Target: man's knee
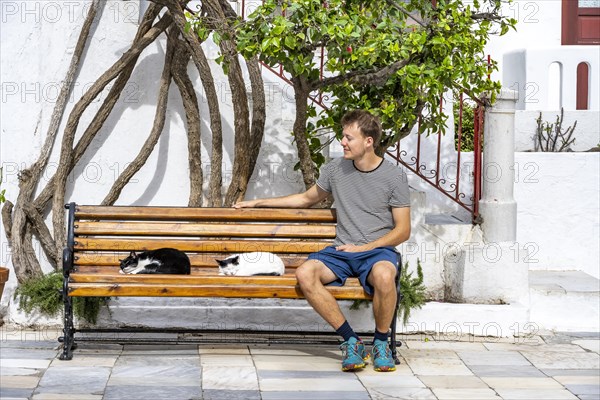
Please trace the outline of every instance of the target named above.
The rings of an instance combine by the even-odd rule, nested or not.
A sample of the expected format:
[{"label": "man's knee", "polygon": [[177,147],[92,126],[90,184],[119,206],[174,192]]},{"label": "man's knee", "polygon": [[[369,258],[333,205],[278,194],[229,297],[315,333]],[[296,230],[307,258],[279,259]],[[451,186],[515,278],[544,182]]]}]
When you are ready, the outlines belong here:
[{"label": "man's knee", "polygon": [[314,285],[318,279],[318,272],[317,263],[313,260],[308,260],[298,267],[295,272],[296,278],[298,282],[301,287],[310,285]]},{"label": "man's knee", "polygon": [[308,260],[298,267],[295,272],[296,278],[300,287],[305,289],[320,285],[327,284],[335,279],[335,275],[320,261],[312,259],[314,260]]},{"label": "man's knee", "polygon": [[387,290],[395,287],[395,281],[397,270],[395,266],[390,262],[384,261],[380,261],[375,264],[372,269],[369,277],[370,282],[376,290],[378,289]]}]

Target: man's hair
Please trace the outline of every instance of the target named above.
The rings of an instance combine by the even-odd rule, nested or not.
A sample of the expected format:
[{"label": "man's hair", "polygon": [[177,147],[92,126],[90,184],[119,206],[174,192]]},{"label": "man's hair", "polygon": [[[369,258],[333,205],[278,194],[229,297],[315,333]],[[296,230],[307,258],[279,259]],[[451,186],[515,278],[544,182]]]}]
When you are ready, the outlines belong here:
[{"label": "man's hair", "polygon": [[348,112],[342,117],[341,122],[342,128],[356,123],[362,134],[366,137],[373,137],[374,148],[377,148],[381,139],[382,133],[382,129],[380,119],[376,116],[365,110],[353,110]]}]

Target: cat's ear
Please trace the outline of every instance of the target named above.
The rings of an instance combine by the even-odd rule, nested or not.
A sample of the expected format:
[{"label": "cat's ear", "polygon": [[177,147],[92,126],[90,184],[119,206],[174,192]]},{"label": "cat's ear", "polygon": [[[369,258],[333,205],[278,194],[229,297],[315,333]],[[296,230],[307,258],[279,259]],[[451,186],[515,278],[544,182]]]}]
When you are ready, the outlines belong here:
[{"label": "cat's ear", "polygon": [[240,257],[238,254],[237,256],[230,258],[231,262],[235,265],[239,265],[239,261]]},{"label": "cat's ear", "polygon": [[134,257],[135,258],[137,256],[135,251],[131,251],[130,253],[130,257]]},{"label": "cat's ear", "polygon": [[214,260],[218,263],[219,267],[224,267],[226,264],[226,262],[222,260],[216,259]]}]

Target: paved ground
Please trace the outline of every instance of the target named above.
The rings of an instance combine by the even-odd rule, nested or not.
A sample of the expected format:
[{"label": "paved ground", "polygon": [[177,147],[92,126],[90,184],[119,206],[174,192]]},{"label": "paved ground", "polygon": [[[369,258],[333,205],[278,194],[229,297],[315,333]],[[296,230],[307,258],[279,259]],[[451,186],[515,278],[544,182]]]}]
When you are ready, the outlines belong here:
[{"label": "paved ground", "polygon": [[393,373],[376,373],[369,364],[366,369],[355,373],[340,372],[340,353],[336,346],[219,344],[145,345],[129,345],[82,343],[71,361],[58,361],[57,333],[52,331],[25,331],[3,327],[0,344],[0,398],[5,399],[54,399],[58,400],[113,399],[173,400],[182,399],[322,399],[332,400],[373,399],[600,399],[600,337],[598,333],[562,334],[544,334],[527,338],[505,339],[462,337],[460,341],[451,336],[414,335],[402,337],[402,364]]}]

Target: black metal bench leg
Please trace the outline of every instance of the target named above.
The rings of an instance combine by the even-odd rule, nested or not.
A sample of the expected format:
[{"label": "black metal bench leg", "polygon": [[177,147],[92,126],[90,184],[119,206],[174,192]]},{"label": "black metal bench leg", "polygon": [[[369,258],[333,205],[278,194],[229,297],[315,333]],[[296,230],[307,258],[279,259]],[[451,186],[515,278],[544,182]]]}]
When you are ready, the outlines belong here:
[{"label": "black metal bench leg", "polygon": [[68,290],[66,280],[63,289],[64,315],[64,325],[63,332],[64,336],[58,340],[63,342],[63,351],[59,358],[61,360],[71,360],[73,356],[73,351],[76,346],[75,344],[74,337],[75,330],[73,320],[73,311],[72,298],[68,296],[67,291]]},{"label": "black metal bench leg", "polygon": [[397,324],[398,312],[399,308],[402,298],[400,287],[400,279],[402,266],[401,263],[401,258],[398,254],[398,272],[396,278],[396,282],[397,298],[395,310],[391,325],[391,334],[390,347],[395,364],[399,366],[400,362],[398,355],[397,348],[401,346],[401,342],[398,342],[396,336]]},{"label": "black metal bench leg", "polygon": [[392,355],[392,359],[393,358],[396,365],[400,365],[400,362],[397,351],[397,347],[401,347],[401,342],[398,342],[396,338],[396,329],[397,325],[396,321],[397,317],[395,316],[392,322],[391,329],[391,334],[390,347]]},{"label": "black metal bench leg", "polygon": [[59,358],[62,360],[71,360],[73,356],[72,352],[76,347],[74,339],[75,330],[73,320],[73,300],[69,295],[69,275],[73,268],[74,255],[73,257],[74,237],[75,215],[76,203],[70,203],[64,206],[68,211],[67,245],[63,250],[63,283],[62,294],[64,306],[64,320],[63,337],[58,339],[63,342],[63,351]]}]

